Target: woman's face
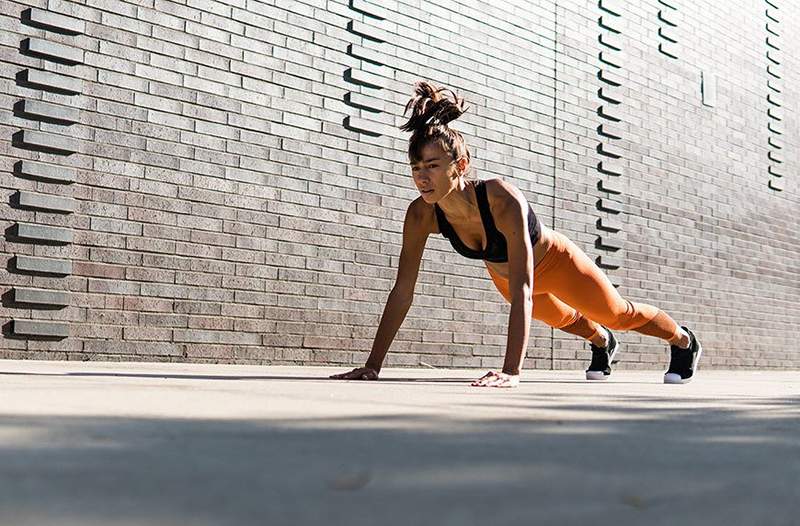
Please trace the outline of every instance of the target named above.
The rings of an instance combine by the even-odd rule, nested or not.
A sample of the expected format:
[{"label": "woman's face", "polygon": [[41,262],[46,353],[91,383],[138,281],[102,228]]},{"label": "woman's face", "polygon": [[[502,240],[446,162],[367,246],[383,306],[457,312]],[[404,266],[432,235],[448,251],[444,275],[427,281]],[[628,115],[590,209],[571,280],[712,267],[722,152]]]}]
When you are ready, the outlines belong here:
[{"label": "woman's face", "polygon": [[423,147],[419,162],[411,163],[412,177],[417,188],[427,203],[434,203],[447,195],[450,191],[458,186],[459,171],[457,163],[453,161],[451,155],[443,149],[439,142],[432,142]]}]

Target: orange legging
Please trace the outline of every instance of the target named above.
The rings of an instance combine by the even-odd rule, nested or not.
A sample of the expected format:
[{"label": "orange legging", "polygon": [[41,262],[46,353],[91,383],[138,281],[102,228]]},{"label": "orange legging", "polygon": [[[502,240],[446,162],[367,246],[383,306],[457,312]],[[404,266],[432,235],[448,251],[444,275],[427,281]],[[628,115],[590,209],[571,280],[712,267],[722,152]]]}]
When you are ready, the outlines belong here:
[{"label": "orange legging", "polygon": [[[678,326],[674,320],[658,308],[647,304],[630,302],[621,296],[608,278],[580,248],[562,234],[553,231],[553,244],[534,270],[533,305],[533,318],[542,321],[550,326],[590,339],[597,333],[598,324],[617,330],[632,330],[670,341],[678,336]],[[510,303],[509,281],[486,267],[495,285],[506,300]]]}]

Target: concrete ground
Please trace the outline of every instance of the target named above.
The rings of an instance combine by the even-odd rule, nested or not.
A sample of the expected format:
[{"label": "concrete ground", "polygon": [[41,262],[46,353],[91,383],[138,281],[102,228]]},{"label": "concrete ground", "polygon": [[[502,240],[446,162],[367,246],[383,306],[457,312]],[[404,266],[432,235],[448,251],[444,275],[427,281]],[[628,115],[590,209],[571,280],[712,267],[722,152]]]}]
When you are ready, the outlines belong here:
[{"label": "concrete ground", "polygon": [[525,371],[521,388],[507,390],[472,388],[467,383],[484,371],[387,369],[379,382],[332,381],[325,377],[343,368],[0,361],[0,524],[13,526],[230,525],[471,525],[475,524],[620,525],[800,525],[800,384],[797,372],[747,372],[705,371],[689,386],[662,385],[660,372],[619,371],[606,383],[586,383],[582,371]]}]

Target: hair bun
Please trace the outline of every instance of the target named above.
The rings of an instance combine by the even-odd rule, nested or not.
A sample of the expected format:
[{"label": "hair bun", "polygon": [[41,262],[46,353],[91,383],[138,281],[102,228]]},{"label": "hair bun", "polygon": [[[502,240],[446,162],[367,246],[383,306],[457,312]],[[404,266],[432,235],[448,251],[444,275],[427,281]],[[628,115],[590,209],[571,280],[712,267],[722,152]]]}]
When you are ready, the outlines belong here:
[{"label": "hair bun", "polygon": [[[415,83],[414,95],[407,103],[404,111],[404,115],[411,109],[411,115],[408,121],[399,128],[403,130],[418,133],[424,132],[430,128],[438,126],[446,126],[450,122],[460,117],[467,109],[464,104],[464,99],[457,96],[453,91],[443,87],[437,88],[425,81],[419,81]],[[445,96],[449,92],[453,99]]]}]

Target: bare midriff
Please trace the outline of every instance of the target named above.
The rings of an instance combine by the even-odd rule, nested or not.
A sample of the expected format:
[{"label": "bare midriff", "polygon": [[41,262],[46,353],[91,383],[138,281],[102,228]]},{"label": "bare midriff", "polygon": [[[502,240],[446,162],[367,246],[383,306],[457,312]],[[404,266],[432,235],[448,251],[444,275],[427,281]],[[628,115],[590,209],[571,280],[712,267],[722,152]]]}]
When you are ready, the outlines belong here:
[{"label": "bare midriff", "polygon": [[[543,258],[553,243],[552,238],[553,231],[540,223],[541,230],[541,234],[536,244],[533,248],[534,262],[534,269]],[[498,263],[496,262],[484,261],[485,265],[497,274],[506,279],[509,279],[509,267],[508,262]]]}]

